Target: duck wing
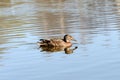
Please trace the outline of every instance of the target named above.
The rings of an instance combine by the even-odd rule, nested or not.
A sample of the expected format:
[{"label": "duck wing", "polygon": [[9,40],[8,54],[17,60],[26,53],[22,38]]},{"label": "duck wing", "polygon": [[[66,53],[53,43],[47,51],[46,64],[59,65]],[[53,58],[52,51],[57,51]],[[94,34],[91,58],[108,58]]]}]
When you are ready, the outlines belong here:
[{"label": "duck wing", "polygon": [[50,39],[50,41],[49,45],[56,46],[63,46],[64,45],[64,41],[61,39],[53,38],[55,39]]},{"label": "duck wing", "polygon": [[40,39],[39,45],[42,46],[50,46],[48,47],[52,46],[50,47],[54,46],[52,47],[56,46],[60,46],[58,47],[63,46],[64,46],[65,41],[64,43],[63,39],[54,38],[49,40],[47,39]]}]

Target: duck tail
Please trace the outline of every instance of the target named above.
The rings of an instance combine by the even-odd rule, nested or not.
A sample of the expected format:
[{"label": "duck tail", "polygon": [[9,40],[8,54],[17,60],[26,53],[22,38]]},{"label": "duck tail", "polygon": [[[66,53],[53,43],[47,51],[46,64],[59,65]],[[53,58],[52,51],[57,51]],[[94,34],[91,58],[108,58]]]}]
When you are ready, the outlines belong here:
[{"label": "duck tail", "polygon": [[41,40],[36,43],[40,46],[47,46],[50,41],[50,40],[43,39],[39,39]]},{"label": "duck tail", "polygon": [[42,42],[37,42],[37,45],[40,46],[45,46],[47,44]]},{"label": "duck tail", "polygon": [[50,42],[50,40],[44,39],[40,39],[41,42],[46,43]]}]

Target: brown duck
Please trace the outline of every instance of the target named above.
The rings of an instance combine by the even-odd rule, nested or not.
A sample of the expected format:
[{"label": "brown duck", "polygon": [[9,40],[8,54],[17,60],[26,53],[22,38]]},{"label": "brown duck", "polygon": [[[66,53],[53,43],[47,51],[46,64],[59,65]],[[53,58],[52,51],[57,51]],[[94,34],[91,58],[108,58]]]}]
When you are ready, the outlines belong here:
[{"label": "brown duck", "polygon": [[65,35],[63,39],[54,38],[52,39],[40,39],[40,42],[38,42],[39,47],[40,46],[53,47],[68,47],[72,46],[72,43],[69,41],[74,40],[72,36],[67,34],[68,35]]}]

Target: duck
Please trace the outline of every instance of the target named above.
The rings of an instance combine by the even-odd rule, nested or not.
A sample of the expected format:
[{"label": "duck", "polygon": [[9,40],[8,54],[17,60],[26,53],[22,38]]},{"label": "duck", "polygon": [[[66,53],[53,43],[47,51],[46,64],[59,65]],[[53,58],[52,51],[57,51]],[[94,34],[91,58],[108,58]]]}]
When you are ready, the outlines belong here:
[{"label": "duck", "polygon": [[71,40],[76,41],[71,35],[67,34],[65,35],[64,35],[63,39],[56,38],[50,39],[41,39],[39,40],[41,41],[37,42],[40,47],[44,46],[45,47],[71,47],[72,45]]}]

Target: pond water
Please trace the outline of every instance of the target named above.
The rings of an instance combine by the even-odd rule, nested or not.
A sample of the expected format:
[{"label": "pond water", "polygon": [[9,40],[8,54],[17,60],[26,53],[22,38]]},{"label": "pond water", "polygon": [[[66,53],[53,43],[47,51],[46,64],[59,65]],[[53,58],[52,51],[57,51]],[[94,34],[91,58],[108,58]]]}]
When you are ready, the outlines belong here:
[{"label": "pond water", "polygon": [[[65,80],[119,80],[120,78],[120,0],[2,0],[0,3],[0,80]],[[71,51],[67,52],[66,53],[65,49],[60,50],[50,49],[46,51],[41,48],[36,44],[39,39],[43,38],[47,39],[55,37],[62,37],[66,34],[71,34],[78,42],[73,42],[73,46],[67,49]],[[74,51],[73,49],[77,47]]]}]

